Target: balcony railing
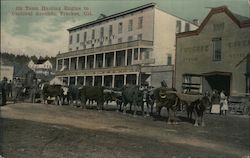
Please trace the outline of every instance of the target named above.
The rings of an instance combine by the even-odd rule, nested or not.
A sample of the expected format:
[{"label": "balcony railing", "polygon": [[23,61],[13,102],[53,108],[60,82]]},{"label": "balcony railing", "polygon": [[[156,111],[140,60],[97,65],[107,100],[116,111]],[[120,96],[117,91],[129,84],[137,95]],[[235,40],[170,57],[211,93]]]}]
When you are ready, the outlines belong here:
[{"label": "balcony railing", "polygon": [[72,75],[87,75],[104,74],[120,73],[131,72],[138,72],[140,71],[140,67],[136,65],[132,65],[128,66],[114,67],[97,68],[93,69],[72,70],[57,71],[56,74],[57,76]]},{"label": "balcony railing", "polygon": [[82,54],[80,55],[87,54],[101,52],[117,50],[118,49],[124,49],[129,47],[144,46],[153,46],[153,41],[138,40],[136,41],[127,42],[116,44],[104,46],[99,47],[95,48],[84,49],[80,50],[72,51],[64,53],[58,54],[57,57],[58,58],[72,56],[76,56]]},{"label": "balcony railing", "polygon": [[135,59],[134,64],[154,64],[155,63],[155,59],[154,58],[150,58],[150,59],[136,60]]}]

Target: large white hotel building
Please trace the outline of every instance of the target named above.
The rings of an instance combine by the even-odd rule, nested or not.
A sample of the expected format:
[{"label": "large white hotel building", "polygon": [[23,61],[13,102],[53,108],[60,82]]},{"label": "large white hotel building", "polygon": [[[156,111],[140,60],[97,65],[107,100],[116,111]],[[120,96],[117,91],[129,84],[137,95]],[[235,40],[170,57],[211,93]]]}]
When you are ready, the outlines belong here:
[{"label": "large white hotel building", "polygon": [[96,85],[110,87],[120,87],[126,84],[140,84],[146,81],[153,86],[159,86],[161,80],[166,80],[169,87],[171,87],[174,70],[176,33],[197,29],[196,25],[176,16],[167,13],[157,8],[155,3],[150,3],[145,5],[141,6],[115,14],[108,16],[100,15],[97,20],[93,21],[77,26],[68,29],[69,35],[69,39],[68,52],[58,54],[56,62],[56,76],[62,79],[65,83],[70,84]]}]

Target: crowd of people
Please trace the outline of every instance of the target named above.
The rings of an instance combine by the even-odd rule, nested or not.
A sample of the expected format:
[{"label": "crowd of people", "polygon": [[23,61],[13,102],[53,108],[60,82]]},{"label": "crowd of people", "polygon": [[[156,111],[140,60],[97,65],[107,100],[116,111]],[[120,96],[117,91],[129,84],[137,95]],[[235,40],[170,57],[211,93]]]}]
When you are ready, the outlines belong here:
[{"label": "crowd of people", "polygon": [[[2,81],[0,83],[0,87],[1,97],[0,95],[1,101],[1,105],[6,105],[7,100],[12,100],[14,104],[15,103],[23,97],[22,95],[25,95],[25,93],[27,90],[20,78],[16,78],[12,80],[8,80],[5,76]],[[33,102],[34,102],[35,96],[35,94],[37,90],[38,86],[36,81],[35,80],[29,88],[30,90],[29,95],[29,99]]]}]

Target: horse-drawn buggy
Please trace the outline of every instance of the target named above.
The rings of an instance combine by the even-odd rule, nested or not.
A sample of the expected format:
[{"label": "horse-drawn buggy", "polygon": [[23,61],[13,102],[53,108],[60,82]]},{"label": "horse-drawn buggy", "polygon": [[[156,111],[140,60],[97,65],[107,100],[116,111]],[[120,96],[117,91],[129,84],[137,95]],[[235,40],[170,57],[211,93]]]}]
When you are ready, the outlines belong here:
[{"label": "horse-drawn buggy", "polygon": [[229,111],[232,113],[237,113],[246,115],[250,115],[250,96],[230,96],[229,99]]}]

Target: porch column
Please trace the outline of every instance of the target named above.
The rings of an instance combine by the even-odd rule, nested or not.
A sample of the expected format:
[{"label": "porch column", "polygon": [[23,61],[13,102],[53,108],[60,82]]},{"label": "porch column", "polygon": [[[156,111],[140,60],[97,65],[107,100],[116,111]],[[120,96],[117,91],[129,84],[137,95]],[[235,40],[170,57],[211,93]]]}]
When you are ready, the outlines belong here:
[{"label": "porch column", "polygon": [[136,75],[136,85],[139,85],[139,77],[140,77],[138,72]]},{"label": "porch column", "polygon": [[112,88],[116,87],[115,86],[115,75],[112,75]]},{"label": "porch column", "polygon": [[138,48],[138,60],[141,60],[141,55],[140,48]]},{"label": "porch column", "polygon": [[86,76],[84,76],[83,85],[86,86]]},{"label": "porch column", "polygon": [[56,71],[58,71],[58,58],[56,61]]},{"label": "porch column", "polygon": [[127,59],[128,61],[127,57],[128,59],[127,50],[126,48],[125,53],[125,63],[124,61],[125,65],[126,67],[127,65]]},{"label": "porch column", "polygon": [[92,86],[94,86],[95,80],[95,76],[92,76]]},{"label": "porch column", "polygon": [[127,74],[124,74],[124,85],[126,85],[127,79]]},{"label": "porch column", "polygon": [[70,76],[68,76],[68,83],[66,84],[70,85]]},{"label": "porch column", "polygon": [[134,49],[132,49],[132,56],[131,65],[135,64],[134,63]]},{"label": "porch column", "polygon": [[113,66],[116,67],[116,51],[114,51],[114,61]]},{"label": "porch column", "polygon": [[85,69],[87,69],[87,56],[85,56]]},{"label": "porch column", "polygon": [[102,75],[102,86],[104,86],[104,75]]},{"label": "porch column", "polygon": [[103,68],[105,68],[105,57],[106,53],[103,53]]},{"label": "porch column", "polygon": [[71,67],[71,58],[69,58],[69,64],[68,68],[70,71]]},{"label": "porch column", "polygon": [[76,70],[78,70],[79,62],[79,57],[77,57],[76,62]]},{"label": "porch column", "polygon": [[75,76],[75,85],[77,85],[77,82],[78,76]]},{"label": "porch column", "polygon": [[96,54],[94,54],[94,58],[93,67],[95,70],[96,66]]}]

